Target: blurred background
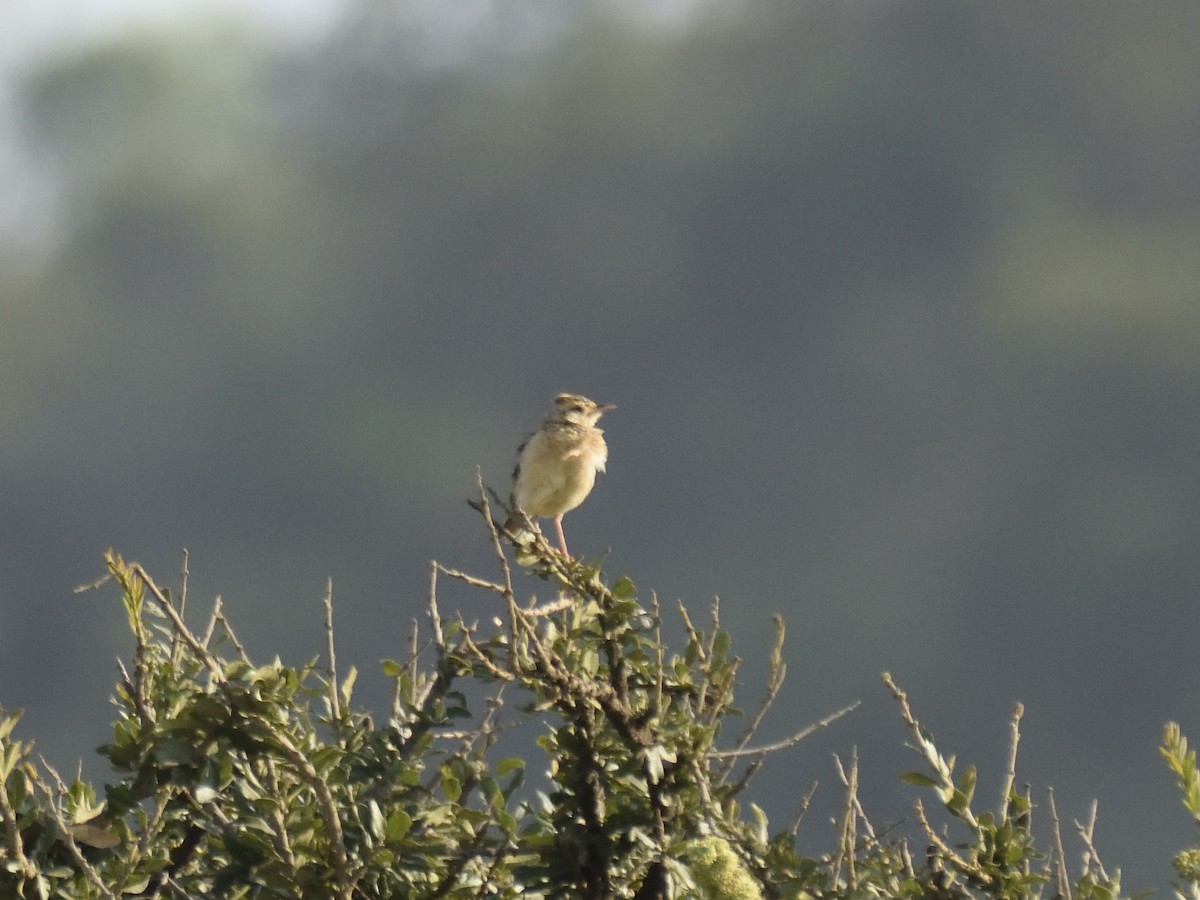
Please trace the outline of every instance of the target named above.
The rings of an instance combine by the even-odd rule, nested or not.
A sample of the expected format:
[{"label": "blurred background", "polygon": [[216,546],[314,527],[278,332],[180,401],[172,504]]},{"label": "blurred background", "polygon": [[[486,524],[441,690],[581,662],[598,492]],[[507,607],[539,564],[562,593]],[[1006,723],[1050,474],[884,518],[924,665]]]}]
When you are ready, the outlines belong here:
[{"label": "blurred background", "polygon": [[[377,663],[403,654],[410,621],[422,615],[430,559],[487,576],[495,564],[479,521],[467,507],[476,472],[505,489],[515,446],[565,389],[619,405],[605,420],[611,463],[588,502],[565,520],[570,545],[672,605],[683,598],[699,620],[714,595],[742,656],[745,707],[760,697],[772,613],[787,619],[789,685],[761,737],[776,739],[858,698],[860,710],[770,763],[753,796],[783,828],[813,781],[820,785],[801,834],[815,852],[832,847],[840,792],[830,755],[858,748],[865,809],[877,827],[909,821],[916,791],[898,779],[919,764],[879,673],[890,669],[945,752],[980,766],[979,806],[994,806],[1014,701],[1026,703],[1017,783],[1032,782],[1042,827],[1052,784],[1072,860],[1080,849],[1071,824],[1099,800],[1098,849],[1129,890],[1168,886],[1170,856],[1197,837],[1155,748],[1169,718],[1200,740],[1195,652],[1200,560],[1200,166],[1200,7],[1189,3],[1077,5],[683,0],[242,3],[193,0],[9,0],[0,13],[0,615],[0,705],[28,709],[21,729],[55,765],[107,777],[92,749],[108,739],[115,660],[132,645],[114,589],[75,596],[72,587],[98,578],[108,546],[176,586],[183,547],[190,552],[189,610],[201,622],[217,594],[253,655],[297,664],[322,651],[321,596],[333,578],[341,666],[359,666],[358,699],[382,711],[389,691]],[[441,606],[488,618],[491,599],[445,584]]]}]

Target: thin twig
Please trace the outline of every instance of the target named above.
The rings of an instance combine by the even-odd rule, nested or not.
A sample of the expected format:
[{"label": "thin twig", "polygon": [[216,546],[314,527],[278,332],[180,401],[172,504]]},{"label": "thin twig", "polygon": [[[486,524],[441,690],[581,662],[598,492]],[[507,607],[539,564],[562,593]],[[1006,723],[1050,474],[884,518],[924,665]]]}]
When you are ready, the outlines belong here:
[{"label": "thin twig", "polygon": [[66,795],[67,789],[59,774],[43,757],[40,761],[42,767],[48,772],[55,783],[58,797],[54,797],[47,786],[39,779],[31,779],[32,783],[41,791],[47,800],[46,809],[54,821],[59,839],[64,843],[78,868],[100,893],[104,897],[110,900],[116,900],[116,896],[108,887],[95,869],[84,856],[74,838],[70,825],[63,816],[61,809],[62,798]]},{"label": "thin twig", "polygon": [[473,576],[461,571],[436,564],[442,573],[448,576],[462,581],[472,586],[484,588],[499,594],[504,597],[506,593],[506,586]]},{"label": "thin twig", "polygon": [[703,810],[707,813],[707,817],[711,825],[715,827],[717,823],[723,820],[723,810],[714,803],[711,793],[708,775],[695,759],[690,759],[689,763],[700,798]]},{"label": "thin twig", "polygon": [[219,594],[215,599],[213,609],[201,640],[204,647],[207,648],[211,646],[211,641],[218,621],[221,614],[222,600]]},{"label": "thin twig", "polygon": [[818,786],[818,782],[814,781],[808,792],[803,797],[799,808],[788,830],[789,835],[794,838],[797,836],[800,826],[814,796]]},{"label": "thin twig", "polygon": [[410,700],[415,706],[416,688],[418,680],[418,660],[420,655],[419,638],[419,624],[417,619],[413,618],[411,622],[408,652],[408,677],[410,692]]},{"label": "thin twig", "polygon": [[[189,554],[187,549],[183,547],[181,557],[180,582],[179,613],[182,619],[186,614],[186,608],[188,585],[189,569],[188,565],[189,559]],[[172,632],[170,656],[173,665],[177,667],[182,649],[182,645],[178,636]]]},{"label": "thin twig", "polygon": [[[350,863],[338,810],[328,784],[316,769],[309,757],[292,740],[288,734],[265,718],[260,718],[259,723],[270,732],[272,742],[296,769],[300,777],[314,791],[333,855],[338,898],[349,900],[353,893],[355,878],[350,868]],[[141,580],[184,641],[209,670],[214,680],[223,687],[228,687],[228,680],[220,664],[188,628],[160,590],[140,564],[132,563],[128,569]],[[226,623],[232,640],[232,631]]]},{"label": "thin twig", "polygon": [[147,822],[131,852],[125,866],[126,874],[124,879],[113,887],[123,889],[131,874],[136,872],[141,862],[147,854],[148,850],[161,833],[166,813],[171,799],[180,789],[169,787],[155,794],[153,811],[148,813]]},{"label": "thin twig", "polygon": [[857,751],[855,747],[852,753],[850,770],[848,774],[843,767],[840,758],[834,753],[834,761],[840,779],[846,789],[846,800],[839,829],[838,850],[831,864],[831,880],[836,886],[839,882],[843,861],[847,869],[847,887],[852,891],[857,888],[857,877],[855,865],[856,848],[855,827],[857,820],[854,803],[858,787]]},{"label": "thin twig", "polygon": [[[251,660],[228,619],[224,616],[223,612],[218,612],[216,618],[233,647],[240,660],[251,666],[252,664]],[[218,596],[218,603],[220,599]]]},{"label": "thin twig", "polygon": [[[22,877],[31,881],[36,878],[37,870],[24,854],[20,831],[16,815],[7,791],[7,779],[0,777],[0,820],[4,825],[4,832],[7,855],[17,866]],[[10,744],[7,740],[0,740],[0,748]]]},{"label": "thin twig", "polygon": [[445,651],[445,640],[436,597],[437,577],[440,565],[435,561],[431,561],[431,567],[427,605],[434,643],[440,652]]},{"label": "thin twig", "polygon": [[678,609],[691,645],[696,651],[700,680],[696,687],[695,694],[696,700],[695,713],[698,718],[704,713],[708,692],[710,665],[710,658],[702,635],[695,627],[692,622],[685,606],[681,600],[677,600]]},{"label": "thin twig", "polygon": [[690,642],[696,646],[698,654],[698,659],[702,662],[707,660],[703,638],[693,624],[691,620],[686,607],[681,600],[677,600],[678,609]]},{"label": "thin twig", "polygon": [[475,657],[492,676],[502,681],[516,681],[518,676],[497,667],[488,654],[484,653],[472,639],[470,631],[460,618],[460,626],[462,630],[461,639],[461,646]]},{"label": "thin twig", "polygon": [[999,822],[1004,823],[1008,817],[1010,801],[1016,774],[1016,762],[1018,746],[1020,738],[1019,724],[1024,712],[1023,703],[1017,702],[1011,723],[1008,760],[1001,791],[999,813]]},{"label": "thin twig", "polygon": [[171,623],[175,630],[193,652],[205,665],[218,683],[224,684],[227,680],[222,667],[188,628],[172,605],[161,590],[140,564],[132,563],[129,570],[137,576],[149,590],[155,601]]},{"label": "thin twig", "polygon": [[335,730],[340,733],[341,729],[341,704],[339,695],[334,636],[332,592],[332,578],[327,578],[326,591],[323,598],[324,618],[328,660],[327,673],[329,687],[331,714]]},{"label": "thin twig", "polygon": [[917,818],[927,838],[937,851],[941,859],[951,864],[956,870],[977,879],[984,885],[992,884],[992,878],[980,868],[963,858],[944,841],[933,829],[926,816],[923,805],[918,798],[914,805]]},{"label": "thin twig", "polygon": [[141,676],[141,668],[137,669],[138,675],[136,680],[131,678],[122,660],[118,657],[116,661],[122,678],[122,682],[134,705],[143,726],[152,729],[154,718],[145,695],[145,683]]},{"label": "thin twig", "polygon": [[185,615],[188,589],[189,567],[189,551],[183,547],[182,552],[180,578],[180,593],[179,608],[181,616]]},{"label": "thin twig", "polygon": [[656,657],[656,676],[655,691],[651,699],[651,718],[657,720],[661,713],[664,690],[664,666],[665,648],[662,638],[661,619],[659,602],[655,592],[651,590],[651,607],[654,620],[654,638]]},{"label": "thin twig", "polygon": [[277,839],[276,845],[285,863],[294,871],[296,867],[296,859],[292,850],[283,811],[287,805],[280,783],[276,767],[272,758],[268,756],[266,760],[267,773],[273,793],[279,802],[271,805],[271,819]]},{"label": "thin twig", "polygon": [[1071,900],[1072,896],[1070,883],[1061,836],[1060,824],[1056,808],[1053,789],[1048,790],[1048,805],[1052,826],[1052,831],[1056,858],[1057,856],[1056,876],[1059,895],[1066,900]]},{"label": "thin twig", "polygon": [[857,746],[852,749],[852,772],[850,776],[846,775],[839,757],[834,753],[834,762],[840,779],[846,788],[855,788],[848,798],[853,805],[857,821],[862,823],[863,829],[870,843],[878,846],[879,842],[875,831],[866,815],[865,811],[857,794],[858,780],[858,769]]},{"label": "thin twig", "polygon": [[520,610],[524,615],[532,617],[543,617],[563,611],[570,608],[574,603],[576,599],[573,595],[568,595],[553,601],[549,601],[545,604],[537,605],[525,610]]},{"label": "thin twig", "polygon": [[492,544],[502,573],[505,594],[509,597],[513,597],[513,590],[511,572],[507,557],[500,540],[500,535],[495,522],[492,517],[484,484],[482,478],[481,470],[477,468],[476,480],[480,498],[480,511],[487,525]]},{"label": "thin twig", "polygon": [[[782,659],[782,649],[785,637],[785,627],[782,617],[777,615],[772,618],[775,629],[775,638],[768,658],[769,667],[766,692],[756,712],[736,742],[733,750],[740,751],[745,748],[756,732],[775,700],[785,680],[786,667]],[[727,761],[724,768],[718,772],[718,781],[725,782],[734,764],[735,756],[727,756]],[[743,777],[742,782],[748,782],[748,778]]]},{"label": "thin twig", "polygon": [[[912,735],[914,742],[911,746],[924,757],[927,763],[933,771],[940,787],[949,791],[959,790],[953,780],[950,762],[943,758],[927,733],[915,718],[909,705],[906,693],[896,685],[890,674],[885,672],[881,678],[899,704],[902,716]],[[964,805],[954,813],[977,834],[979,830],[978,821],[969,805]]]},{"label": "thin twig", "polygon": [[319,773],[307,755],[279,728],[271,728],[272,738],[284,755],[298,771],[301,778],[313,789],[333,853],[338,895],[345,900],[350,900],[354,890],[354,879],[351,872],[350,863],[338,810],[328,784]]},{"label": "thin twig", "polygon": [[747,745],[759,727],[776,698],[784,682],[786,673],[786,665],[782,660],[782,649],[785,638],[785,625],[781,616],[775,614],[773,621],[775,636],[769,656],[769,673],[766,693],[753,717],[736,743],[736,749],[741,750]]},{"label": "thin twig", "polygon": [[845,707],[817,721],[806,726],[787,738],[765,745],[749,748],[710,751],[709,756],[716,758],[723,758],[754,756],[764,755],[793,746],[801,741],[816,731],[824,728],[856,709],[862,701],[855,701]]},{"label": "thin twig", "polygon": [[708,655],[711,659],[714,655],[715,642],[720,629],[720,601],[719,596],[714,596],[710,609],[711,615],[711,629],[708,644]]},{"label": "thin twig", "polygon": [[111,572],[98,579],[94,582],[85,584],[77,585],[72,592],[78,594],[98,589],[114,578]]},{"label": "thin twig", "polygon": [[908,878],[916,879],[916,873],[910,852],[909,852],[907,840],[901,839],[898,846],[902,861],[903,871]]},{"label": "thin twig", "polygon": [[[518,645],[521,621],[512,582],[511,570],[500,540],[500,528],[492,516],[488,496],[490,495],[496,504],[507,512],[509,510],[494,491],[483,483],[481,472],[477,469],[477,487],[479,494],[479,502],[469,501],[469,505],[480,513],[486,523],[502,574],[503,584],[488,588],[493,590],[497,588],[505,599],[508,616],[510,664],[515,670],[518,664]],[[522,519],[535,535],[535,545],[541,536],[525,514],[521,513]],[[514,536],[505,528],[503,535],[515,544]],[[542,539],[542,552],[548,554],[548,547]]]},{"label": "thin twig", "polygon": [[1092,799],[1088,820],[1086,826],[1077,820],[1073,821],[1086,849],[1086,853],[1084,869],[1085,873],[1091,870],[1093,864],[1100,879],[1105,882],[1109,882],[1109,878],[1103,866],[1093,842],[1098,809],[1098,800]]}]

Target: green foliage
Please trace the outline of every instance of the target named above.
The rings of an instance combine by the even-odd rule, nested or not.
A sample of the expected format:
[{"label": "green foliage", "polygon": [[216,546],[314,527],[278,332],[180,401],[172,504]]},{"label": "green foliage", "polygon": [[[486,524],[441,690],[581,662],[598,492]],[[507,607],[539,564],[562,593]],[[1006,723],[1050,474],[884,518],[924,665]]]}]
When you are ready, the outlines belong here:
[{"label": "green foliage", "polygon": [[[698,628],[680,605],[687,641],[678,651],[663,643],[657,600],[644,604],[627,577],[609,584],[598,566],[565,559],[536,536],[519,550],[533,573],[556,589],[556,601],[518,603],[504,541],[485,500],[479,504],[496,549],[499,578],[493,582],[434,564],[425,643],[414,628],[406,658],[381,667],[394,686],[393,704],[382,725],[352,705],[355,671],[340,679],[335,666],[331,599],[327,597],[328,665],[256,664],[246,655],[218,604],[202,630],[191,630],[178,603],[138,565],[108,554],[109,576],[120,590],[134,643],[131,665],[120,665],[112,739],[100,749],[118,776],[100,795],[79,779],[68,785],[13,734],[21,714],[0,710],[0,895],[13,897],[446,898],[498,897],[765,900],[833,898],[1118,898],[1119,876],[1105,873],[1084,826],[1085,864],[1070,882],[1051,794],[1052,849],[1038,849],[1030,793],[1013,788],[1020,707],[1013,719],[1010,761],[998,810],[978,808],[976,771],[941,753],[890,676],[885,675],[924,767],[905,779],[936,796],[948,822],[940,828],[915,804],[925,854],[915,860],[904,835],[880,836],[857,800],[858,761],[836,762],[846,799],[833,851],[814,859],[796,850],[797,825],[774,833],[760,808],[741,799],[764,762],[849,710],[842,710],[773,745],[754,746],[753,735],[783,684],[782,621],[771,651],[766,699],[735,736],[727,731],[742,714],[733,704],[738,661],[714,603],[708,629]],[[496,594],[502,602],[501,615],[487,629],[439,612],[437,579],[447,577]],[[1163,752],[1196,814],[1196,759],[1175,726],[1168,726]],[[538,732],[529,758],[499,753],[500,732],[522,723]],[[1175,860],[1179,877],[1195,881],[1195,850]]]},{"label": "green foliage", "polygon": [[[1197,769],[1195,750],[1190,750],[1179,725],[1169,721],[1164,727],[1164,734],[1160,752],[1177,781],[1185,808],[1192,814],[1194,820],[1200,825],[1200,774]],[[1183,850],[1174,857],[1173,864],[1176,874],[1187,886],[1186,893],[1177,885],[1177,897],[1200,898],[1200,847]]]},{"label": "green foliage", "polygon": [[685,853],[691,866],[695,885],[699,897],[705,900],[730,900],[735,897],[744,900],[762,900],[763,892],[747,868],[728,843],[714,836],[707,836],[686,844]]},{"label": "green foliage", "polygon": [[1164,728],[1163,742],[1160,751],[1169,768],[1176,777],[1182,796],[1182,802],[1196,821],[1200,824],[1200,775],[1197,771],[1195,750],[1189,750],[1187,741],[1177,723],[1169,722]]}]

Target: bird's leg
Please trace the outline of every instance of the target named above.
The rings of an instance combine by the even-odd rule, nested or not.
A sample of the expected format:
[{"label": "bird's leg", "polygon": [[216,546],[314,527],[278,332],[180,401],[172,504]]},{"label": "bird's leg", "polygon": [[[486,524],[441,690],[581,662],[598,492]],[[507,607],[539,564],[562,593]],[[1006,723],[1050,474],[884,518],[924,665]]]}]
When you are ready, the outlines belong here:
[{"label": "bird's leg", "polygon": [[562,521],[563,515],[554,517],[554,522],[556,530],[559,546],[564,556],[571,558],[566,546],[564,533],[562,527]]}]

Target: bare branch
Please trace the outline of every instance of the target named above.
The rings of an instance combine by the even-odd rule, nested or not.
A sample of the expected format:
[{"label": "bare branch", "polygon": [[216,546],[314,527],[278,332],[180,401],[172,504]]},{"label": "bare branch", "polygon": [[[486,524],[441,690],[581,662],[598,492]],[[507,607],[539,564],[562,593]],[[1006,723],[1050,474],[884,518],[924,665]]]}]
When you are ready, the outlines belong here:
[{"label": "bare branch", "polygon": [[808,792],[804,795],[801,801],[800,807],[789,828],[788,832],[793,838],[797,835],[803,819],[810,805],[812,799],[818,787],[818,782],[814,781]]},{"label": "bare branch", "polygon": [[1077,820],[1073,821],[1086,849],[1084,868],[1085,873],[1090,872],[1094,866],[1096,873],[1102,881],[1106,882],[1110,880],[1103,866],[1098,853],[1094,845],[1094,831],[1097,817],[1098,801],[1093,798],[1090,809],[1086,826]]},{"label": "bare branch", "polygon": [[[736,742],[734,752],[728,755],[729,761],[717,778],[722,782],[727,778],[737,751],[743,750],[756,732],[775,700],[785,680],[786,666],[782,660],[782,648],[785,637],[785,628],[783,620],[779,615],[774,615],[773,620],[775,636],[769,658],[769,668],[766,692],[756,712]],[[742,781],[747,782],[749,778],[743,777]]]},{"label": "bare branch", "polygon": [[462,581],[472,586],[483,588],[505,596],[506,589],[504,585],[478,578],[461,571],[443,566],[439,564],[435,563],[443,574]]},{"label": "bare branch", "polygon": [[30,778],[31,783],[42,793],[46,800],[45,808],[54,821],[59,839],[63,842],[78,868],[99,892],[101,896],[110,900],[116,900],[116,896],[105,883],[97,871],[84,856],[74,838],[70,824],[64,819],[61,808],[62,797],[68,792],[66,786],[57,772],[44,758],[40,758],[41,765],[49,774],[56,784],[57,797],[52,794],[47,785],[38,778]]},{"label": "bare branch", "polygon": [[[934,773],[940,787],[950,791],[958,790],[953,781],[950,763],[945,760],[915,718],[908,703],[907,694],[897,686],[889,673],[885,672],[882,677],[883,681],[900,705],[902,716],[913,738],[913,748],[923,756]],[[963,805],[956,814],[977,834],[979,827],[978,822],[969,805]]]},{"label": "bare branch", "polygon": [[857,753],[856,748],[852,754],[849,775],[843,768],[839,757],[835,753],[834,758],[839,777],[846,789],[846,800],[839,828],[838,850],[831,864],[831,879],[835,885],[839,883],[843,862],[847,870],[847,886],[852,891],[857,888],[857,874],[855,866],[856,854],[856,827],[857,820],[855,805],[858,787],[858,776]]},{"label": "bare branch", "polygon": [[576,598],[571,595],[561,597],[555,601],[549,601],[545,604],[537,605],[525,610],[520,610],[524,615],[532,617],[542,617],[564,611],[569,608],[574,604]]},{"label": "bare branch", "polygon": [[[253,665],[243,645],[238,638],[231,624],[223,612],[216,612],[216,620],[220,625],[231,643],[240,660],[249,665]],[[222,598],[217,597],[218,609]]]},{"label": "bare branch", "polygon": [[936,850],[940,858],[951,864],[956,870],[977,880],[984,885],[992,884],[992,879],[978,866],[963,858],[944,841],[934,830],[927,819],[923,805],[918,798],[914,805],[917,818],[927,838]]},{"label": "bare branch", "polygon": [[189,567],[189,551],[183,547],[181,557],[180,586],[180,593],[179,608],[181,616],[185,615],[188,589]]},{"label": "bare branch", "polygon": [[817,721],[806,726],[788,738],[769,744],[751,748],[724,750],[714,750],[709,752],[709,756],[716,758],[725,758],[755,756],[760,756],[781,750],[795,745],[816,731],[824,728],[856,709],[862,701],[855,701],[845,707]]},{"label": "bare branch", "polygon": [[1017,702],[1011,723],[1008,759],[1001,791],[999,811],[999,820],[1002,824],[1008,818],[1009,806],[1016,774],[1016,762],[1018,746],[1020,738],[1019,724],[1024,712],[1023,704]]},{"label": "bare branch", "polygon": [[492,517],[486,491],[483,483],[481,471],[477,468],[476,475],[476,481],[480,499],[480,505],[479,510],[487,525],[492,544],[501,570],[505,595],[509,598],[513,598],[513,590],[511,572],[506,554],[501,543],[499,531],[495,522]]},{"label": "bare branch", "polygon": [[323,600],[325,633],[326,637],[328,665],[327,669],[331,714],[336,732],[341,732],[341,706],[339,694],[334,637],[332,591],[332,579],[328,577],[326,589]]},{"label": "bare branch", "polygon": [[436,561],[431,561],[428,597],[428,614],[431,624],[433,640],[439,651],[444,651],[445,647],[443,630],[436,597],[437,577],[439,566]]},{"label": "bare branch", "polygon": [[[189,570],[188,566],[189,554],[187,549],[183,548],[181,556],[180,584],[179,611],[182,618],[186,613]],[[182,648],[178,635],[172,635],[171,648],[171,658],[173,666],[178,664]]]},{"label": "bare branch", "polygon": [[[6,778],[0,778],[0,819],[3,823],[6,852],[8,857],[16,864],[23,878],[33,880],[37,874],[37,870],[24,854],[17,818],[7,790],[7,782]],[[0,748],[8,744],[8,740],[0,740]]]},{"label": "bare branch", "polygon": [[217,596],[214,602],[213,609],[208,622],[202,639],[202,643],[205,648],[210,647],[212,638],[221,613],[222,600],[220,596]]},{"label": "bare branch", "polygon": [[1058,893],[1065,900],[1072,900],[1070,881],[1061,836],[1060,824],[1056,808],[1053,789],[1051,787],[1048,791],[1048,804],[1052,826],[1052,833],[1054,842],[1055,862],[1055,871]]},{"label": "bare branch", "polygon": [[171,623],[175,631],[202,662],[218,682],[224,685],[226,678],[222,666],[188,628],[167,598],[140,564],[132,563],[129,570],[137,576],[148,589],[155,601]]}]

